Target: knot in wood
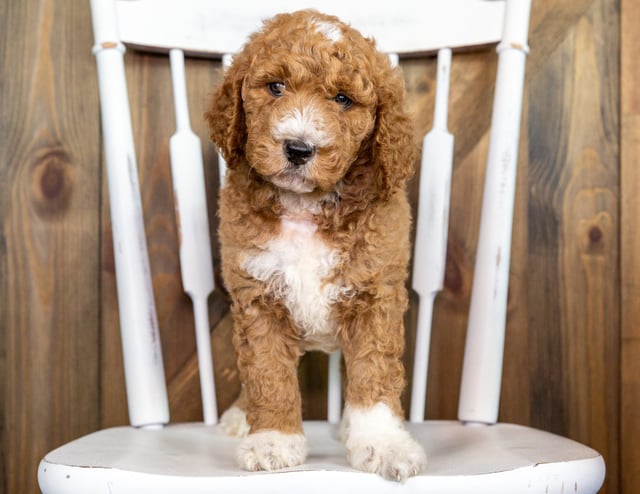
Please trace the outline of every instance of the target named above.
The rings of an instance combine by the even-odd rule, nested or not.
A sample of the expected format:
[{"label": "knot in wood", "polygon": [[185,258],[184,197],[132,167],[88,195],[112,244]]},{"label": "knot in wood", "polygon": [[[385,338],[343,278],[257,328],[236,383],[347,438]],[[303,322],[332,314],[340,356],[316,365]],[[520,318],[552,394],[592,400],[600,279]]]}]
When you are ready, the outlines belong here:
[{"label": "knot in wood", "polygon": [[59,148],[48,148],[40,151],[36,156],[32,179],[32,194],[35,208],[39,215],[45,217],[52,217],[63,213],[68,207],[72,192],[69,154]]},{"label": "knot in wood", "polygon": [[603,236],[603,232],[599,226],[592,226],[589,231],[588,235],[589,237],[589,241],[593,244],[598,243],[602,240]]}]

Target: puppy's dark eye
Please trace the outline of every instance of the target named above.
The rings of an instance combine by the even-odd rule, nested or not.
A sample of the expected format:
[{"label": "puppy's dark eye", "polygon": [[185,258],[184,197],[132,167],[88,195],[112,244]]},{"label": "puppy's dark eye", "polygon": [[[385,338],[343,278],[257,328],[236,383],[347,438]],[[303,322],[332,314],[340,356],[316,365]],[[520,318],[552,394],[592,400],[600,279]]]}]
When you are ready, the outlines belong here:
[{"label": "puppy's dark eye", "polygon": [[270,92],[273,96],[279,97],[283,95],[286,88],[285,84],[282,82],[272,82],[268,84],[268,88]]},{"label": "puppy's dark eye", "polygon": [[344,94],[343,93],[339,93],[336,97],[335,95],[334,101],[341,105],[344,109],[346,109],[352,106],[353,102],[351,99]]}]

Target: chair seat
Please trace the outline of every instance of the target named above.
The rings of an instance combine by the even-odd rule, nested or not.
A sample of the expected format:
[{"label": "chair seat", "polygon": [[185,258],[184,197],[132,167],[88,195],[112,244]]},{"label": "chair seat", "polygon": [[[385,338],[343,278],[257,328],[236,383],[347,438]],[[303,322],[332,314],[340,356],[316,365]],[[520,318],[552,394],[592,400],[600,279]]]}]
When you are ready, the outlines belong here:
[{"label": "chair seat", "polygon": [[41,462],[38,473],[40,485],[45,494],[103,493],[114,494],[150,492],[155,493],[186,493],[285,492],[323,493],[356,492],[380,493],[385,492],[472,493],[596,493],[604,480],[605,468],[603,458],[595,451],[574,441],[549,433],[511,424],[499,424],[491,426],[468,426],[452,421],[430,421],[406,426],[424,446],[429,459],[427,472],[400,485],[350,468],[345,459],[345,448],[336,438],[337,426],[322,422],[304,422],[309,449],[308,461],[302,466],[274,472],[248,473],[236,467],[235,452],[239,439],[226,436],[215,428],[193,423],[172,425],[156,430],[121,427],[102,430],[71,442],[49,453]]}]

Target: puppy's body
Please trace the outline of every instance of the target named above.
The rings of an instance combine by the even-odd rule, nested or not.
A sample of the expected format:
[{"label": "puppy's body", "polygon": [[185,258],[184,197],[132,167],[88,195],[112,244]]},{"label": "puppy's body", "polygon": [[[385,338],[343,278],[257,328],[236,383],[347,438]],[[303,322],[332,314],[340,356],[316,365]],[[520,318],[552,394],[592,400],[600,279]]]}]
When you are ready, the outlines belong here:
[{"label": "puppy's body", "polygon": [[410,211],[403,186],[412,169],[415,151],[410,121],[403,110],[403,81],[369,40],[331,16],[304,11],[278,16],[252,37],[229,69],[208,114],[213,138],[230,166],[220,201],[220,234],[223,276],[233,301],[234,341],[246,399],[246,416],[250,431],[239,452],[240,464],[251,470],[280,468],[304,462],[305,451],[296,368],[300,357],[306,350],[343,350],[347,372],[346,403],[343,437],[353,466],[392,478],[405,478],[420,471],[425,465],[424,453],[402,427],[400,397],[405,382],[401,360],[404,340],[402,319],[407,302],[405,286],[409,248]]}]

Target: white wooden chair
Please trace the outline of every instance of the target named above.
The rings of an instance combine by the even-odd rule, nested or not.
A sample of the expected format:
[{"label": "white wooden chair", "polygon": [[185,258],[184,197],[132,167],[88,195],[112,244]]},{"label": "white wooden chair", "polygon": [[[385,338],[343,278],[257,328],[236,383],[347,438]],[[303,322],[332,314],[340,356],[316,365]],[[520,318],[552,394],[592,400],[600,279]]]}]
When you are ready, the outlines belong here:
[{"label": "white wooden chair", "polygon": [[[103,430],[78,439],[47,454],[39,466],[38,479],[44,494],[99,493],[327,492],[524,493],[597,492],[605,478],[604,460],[596,451],[568,439],[526,427],[497,422],[504,334],[515,176],[530,0],[485,1],[481,0],[394,0],[392,7],[334,0],[307,2],[280,0],[226,4],[204,0],[92,0],[93,16],[114,237],[119,303],[131,426]],[[237,468],[233,455],[238,442],[215,429],[217,414],[213,384],[206,299],[213,288],[200,144],[189,128],[182,64],[183,51],[220,57],[238,50],[247,34],[258,26],[260,17],[315,4],[319,9],[336,14],[377,39],[382,49],[401,55],[440,51],[434,129],[425,137],[421,176],[430,179],[421,186],[415,251],[414,288],[421,298],[409,429],[424,446],[430,461],[426,473],[400,484],[351,469],[345,461],[345,451],[335,434],[340,415],[339,355],[331,356],[328,422],[304,422],[310,452],[305,465],[272,473],[248,473]],[[194,303],[204,411],[204,423],[169,424],[167,398],[148,263],[124,74],[122,42],[171,53],[178,130],[171,141],[171,160],[181,172],[174,175],[182,237],[181,258],[183,282]],[[479,241],[459,407],[459,421],[423,421],[432,303],[443,282],[453,137],[446,130],[450,48],[498,43],[499,62]],[[494,263],[498,252],[503,262]]]}]

